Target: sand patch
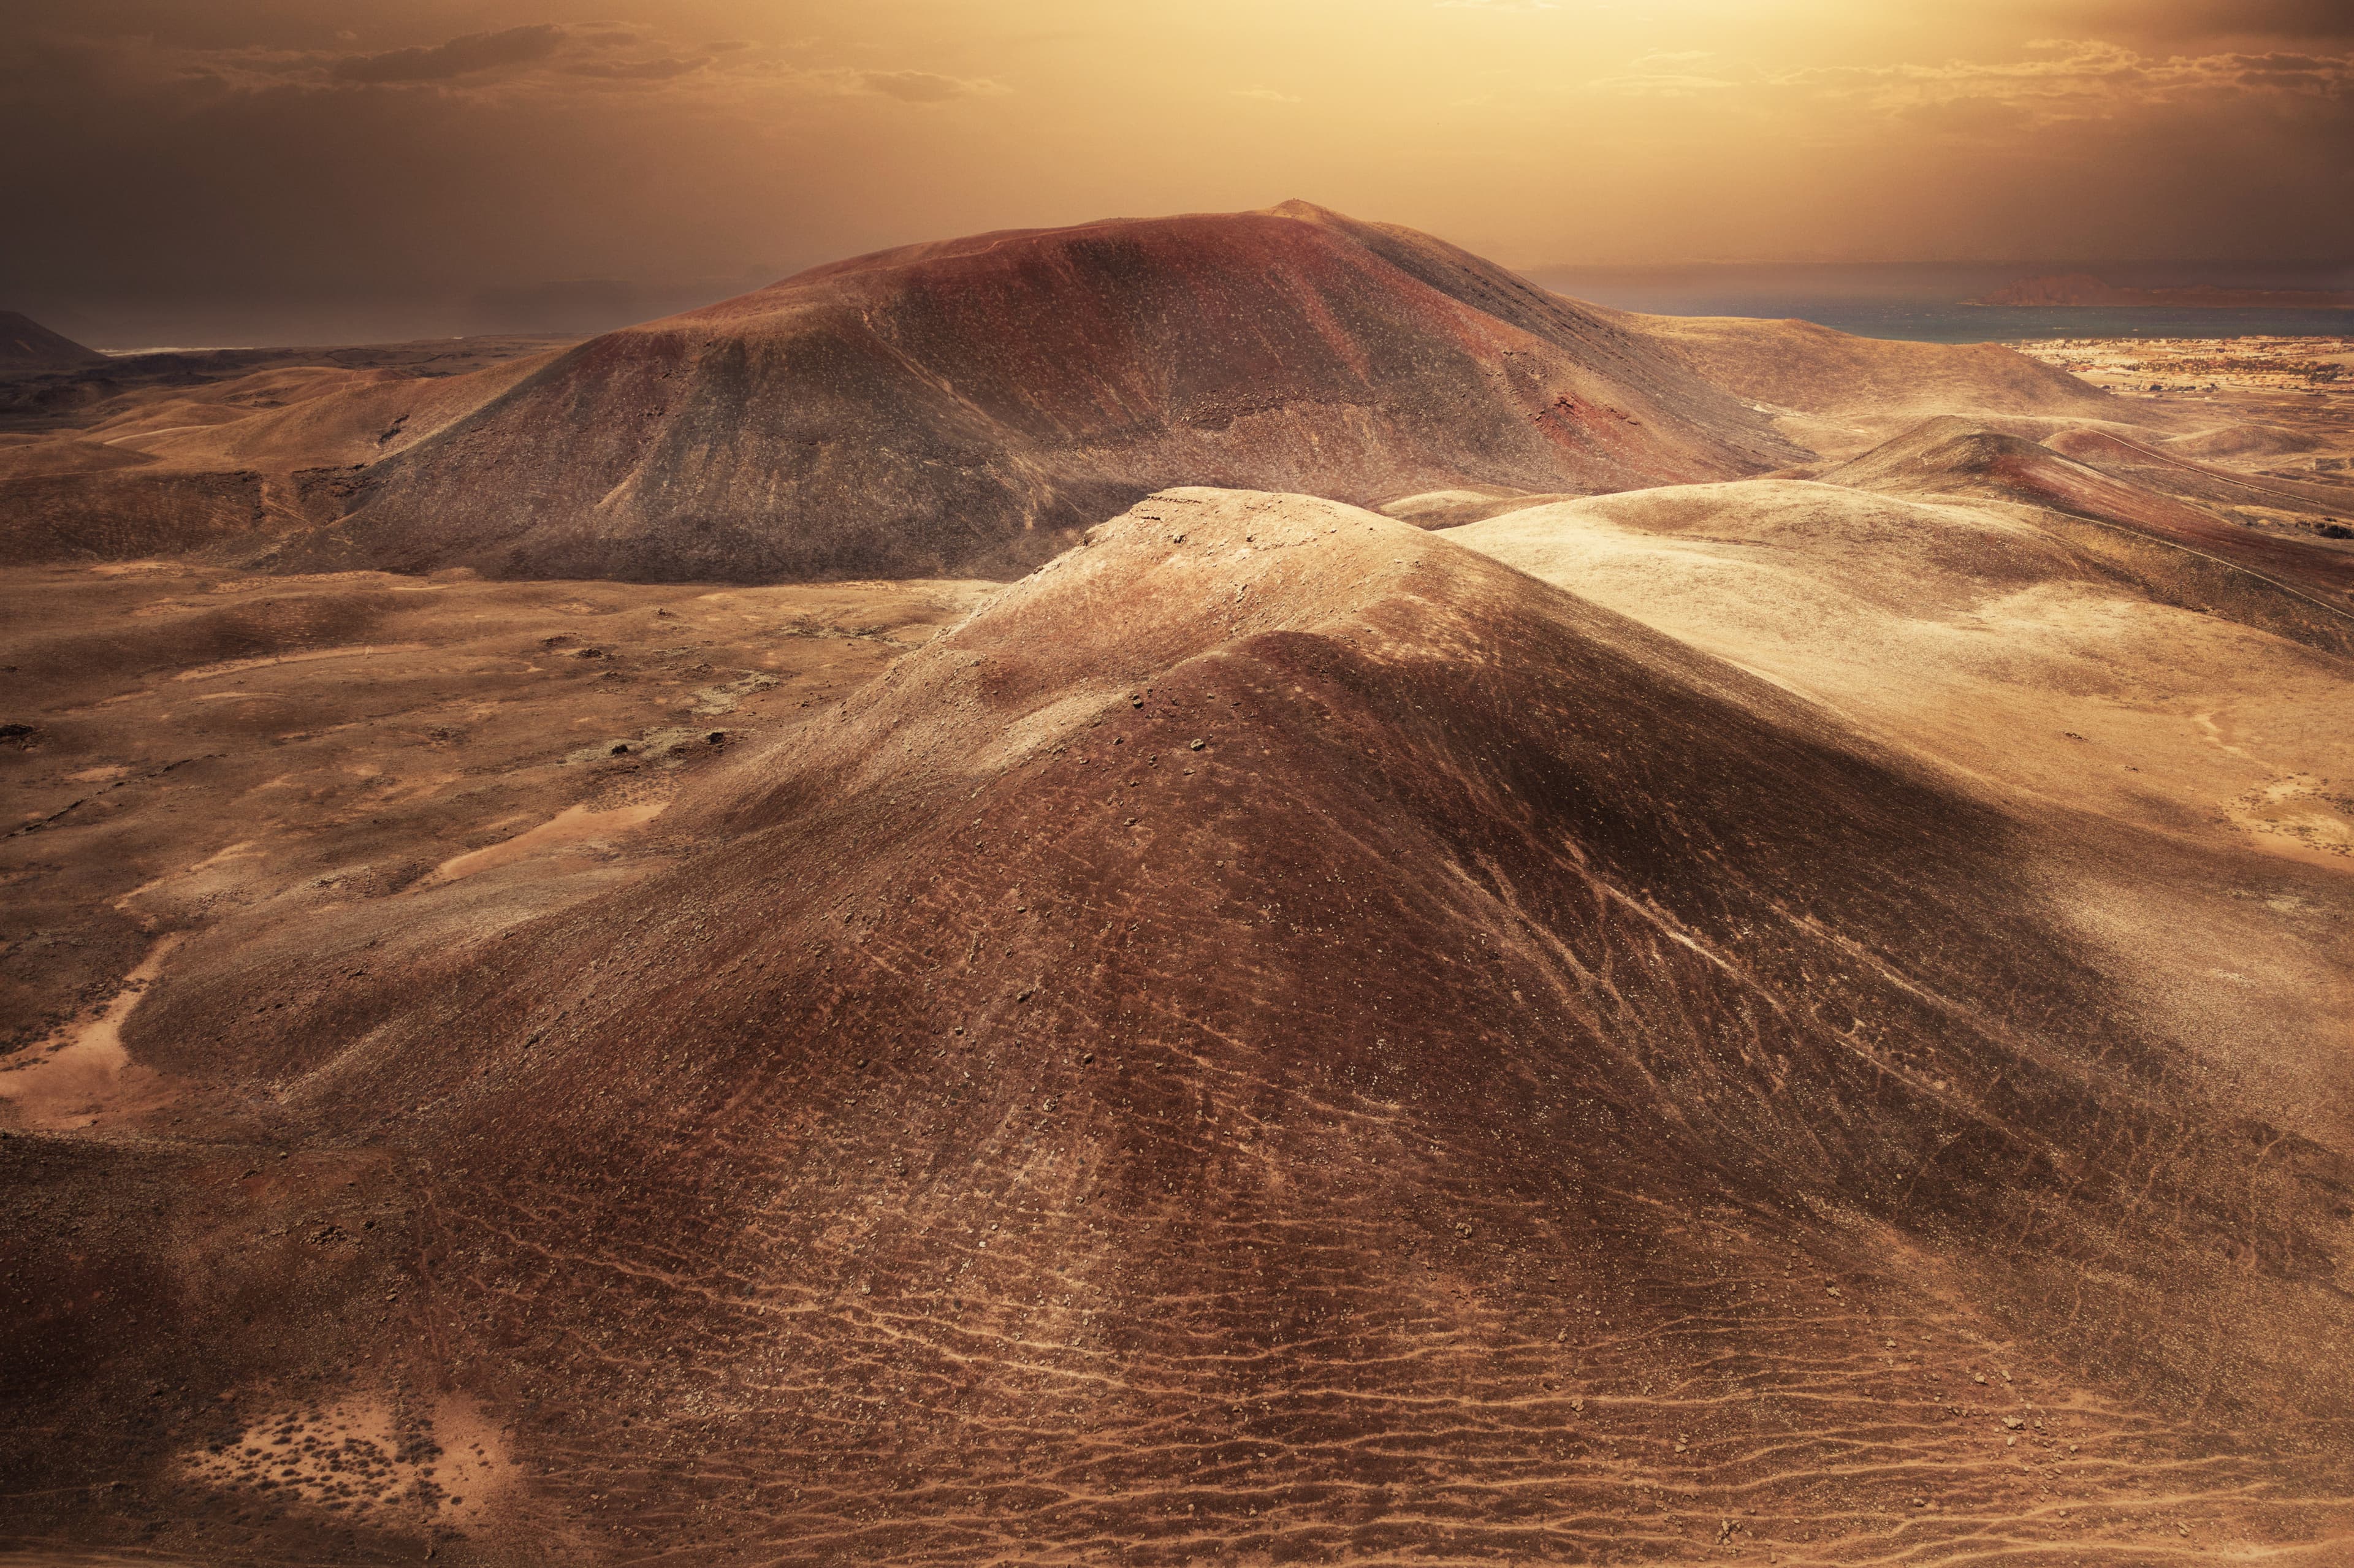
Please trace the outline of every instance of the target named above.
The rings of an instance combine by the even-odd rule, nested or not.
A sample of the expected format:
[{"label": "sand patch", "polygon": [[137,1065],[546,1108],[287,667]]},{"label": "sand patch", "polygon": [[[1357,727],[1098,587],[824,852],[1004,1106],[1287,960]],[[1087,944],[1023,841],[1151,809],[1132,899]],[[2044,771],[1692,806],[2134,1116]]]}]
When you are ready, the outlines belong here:
[{"label": "sand patch", "polygon": [[171,952],[183,938],[178,933],[161,937],[139,965],[125,976],[122,989],[97,1018],[70,1029],[62,1042],[35,1045],[0,1063],[0,1100],[13,1105],[22,1126],[44,1131],[92,1125],[101,1115],[153,1101],[158,1080],[153,1073],[132,1067],[120,1033]]},{"label": "sand patch", "polygon": [[443,862],[415,885],[419,889],[445,885],[516,861],[632,831],[660,815],[667,801],[627,805],[605,810],[595,810],[583,804],[570,807],[554,818],[502,842],[464,853]]},{"label": "sand patch", "polygon": [[463,1399],[445,1399],[429,1407],[408,1406],[379,1397],[361,1397],[330,1405],[285,1410],[248,1427],[238,1438],[181,1456],[186,1477],[200,1484],[264,1496],[276,1506],[336,1513],[379,1527],[425,1521],[461,1525],[481,1522],[519,1474],[503,1435],[477,1406]]},{"label": "sand patch", "polygon": [[2310,774],[2293,774],[2274,779],[2226,803],[2222,809],[2233,826],[2255,837],[2260,847],[2296,859],[2343,867],[2354,853],[2354,792],[2338,793],[2325,780]]},{"label": "sand patch", "polygon": [[722,715],[736,711],[743,698],[757,692],[778,686],[778,677],[757,672],[748,672],[743,677],[732,683],[701,688],[695,693],[696,715],[708,716]]}]

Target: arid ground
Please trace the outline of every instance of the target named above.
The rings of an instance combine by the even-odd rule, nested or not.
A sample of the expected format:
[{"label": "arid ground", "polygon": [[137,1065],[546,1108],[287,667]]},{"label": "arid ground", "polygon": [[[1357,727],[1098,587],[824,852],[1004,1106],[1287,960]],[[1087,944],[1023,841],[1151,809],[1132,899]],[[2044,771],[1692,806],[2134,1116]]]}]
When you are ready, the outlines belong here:
[{"label": "arid ground", "polygon": [[[1642,317],[1554,300],[1440,242],[1293,204],[1270,213],[1001,237],[888,253],[593,343],[67,374],[11,388],[0,445],[0,787],[8,803],[0,868],[0,1552],[27,1563],[2106,1563],[2354,1561],[2354,382],[2312,374],[2345,344],[1905,345],[1787,323]],[[1085,329],[1023,357],[1057,311]]]}]

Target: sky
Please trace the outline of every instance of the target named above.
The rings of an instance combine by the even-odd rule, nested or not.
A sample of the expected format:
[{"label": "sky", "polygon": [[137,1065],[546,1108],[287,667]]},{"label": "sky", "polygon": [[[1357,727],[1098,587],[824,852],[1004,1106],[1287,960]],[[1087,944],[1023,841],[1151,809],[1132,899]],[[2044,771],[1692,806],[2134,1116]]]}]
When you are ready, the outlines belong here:
[{"label": "sky", "polygon": [[931,238],[1110,217],[1260,207],[1292,197],[1427,230],[1518,268],[1734,262],[2354,258],[2354,0],[0,0],[0,302],[96,343],[329,341],[629,320],[739,292],[822,260]]}]

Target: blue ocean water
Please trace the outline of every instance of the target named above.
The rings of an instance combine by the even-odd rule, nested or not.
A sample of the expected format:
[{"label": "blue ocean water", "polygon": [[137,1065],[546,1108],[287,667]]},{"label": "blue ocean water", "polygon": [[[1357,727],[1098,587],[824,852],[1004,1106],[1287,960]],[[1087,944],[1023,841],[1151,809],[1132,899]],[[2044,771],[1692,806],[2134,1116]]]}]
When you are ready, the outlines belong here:
[{"label": "blue ocean water", "polygon": [[2122,287],[2163,287],[2211,283],[2232,287],[2301,290],[2354,290],[2354,264],[2332,262],[2235,263],[2150,263],[2014,262],[1971,263],[1695,265],[1650,268],[1551,267],[1528,270],[1530,280],[1564,294],[1619,309],[1678,315],[1725,315],[1809,320],[1857,336],[1953,343],[2073,337],[2354,336],[2354,310],[1994,307],[1962,304],[2021,279],[2061,273],[2088,273]]},{"label": "blue ocean water", "polygon": [[1744,302],[1755,307],[1725,313],[1681,311],[1669,313],[1721,313],[1806,319],[1858,336],[1955,344],[2057,338],[2290,336],[2354,336],[2354,310],[2244,310],[2084,307],[2063,308],[1975,307],[1955,304],[1883,305],[1814,300]]}]

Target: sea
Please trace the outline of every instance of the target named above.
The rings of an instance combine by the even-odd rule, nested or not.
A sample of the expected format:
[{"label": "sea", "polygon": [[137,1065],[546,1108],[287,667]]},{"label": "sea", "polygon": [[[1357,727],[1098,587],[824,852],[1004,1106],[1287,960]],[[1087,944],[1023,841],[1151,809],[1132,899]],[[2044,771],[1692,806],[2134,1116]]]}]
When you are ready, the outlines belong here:
[{"label": "sea", "polygon": [[1864,337],[1956,344],[2083,337],[2354,336],[2354,310],[1972,306],[1961,303],[2025,278],[2084,272],[2119,287],[2169,287],[2210,283],[2226,287],[2296,290],[2354,290],[2354,262],[2180,263],[2076,262],[1700,265],[1653,268],[1553,266],[1526,269],[1523,275],[1554,291],[1610,307],[1654,313],[1802,319]]}]

